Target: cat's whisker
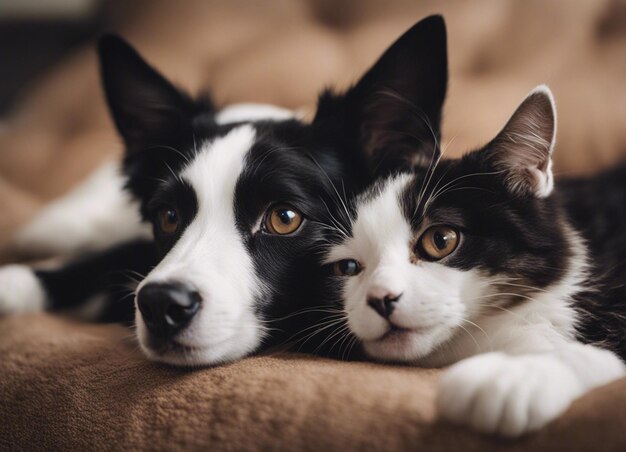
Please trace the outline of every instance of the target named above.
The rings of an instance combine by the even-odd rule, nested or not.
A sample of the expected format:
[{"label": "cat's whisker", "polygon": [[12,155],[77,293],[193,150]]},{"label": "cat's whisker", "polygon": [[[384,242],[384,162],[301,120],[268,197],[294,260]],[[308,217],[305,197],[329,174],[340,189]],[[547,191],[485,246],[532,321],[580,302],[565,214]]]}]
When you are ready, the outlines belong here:
[{"label": "cat's whisker", "polygon": [[[357,347],[360,342],[356,336],[354,336],[349,347],[346,351],[346,357],[350,357],[352,352],[355,347]],[[342,359],[345,359],[343,356],[342,357]]]},{"label": "cat's whisker", "polygon": [[[434,192],[438,189],[439,185],[448,173],[453,166],[448,166],[448,167],[441,176],[440,176],[432,190]],[[441,149],[440,159],[443,159],[449,148],[450,148],[456,137],[456,136],[450,140],[448,144]],[[422,196],[421,195],[418,199],[414,213],[414,216],[417,215],[418,209],[419,209]]]},{"label": "cat's whisker", "polygon": [[338,340],[338,348],[337,355],[343,362],[350,356],[345,354],[348,349],[346,345],[349,345],[353,339],[353,335],[351,331],[347,330],[344,334],[340,342]]},{"label": "cat's whisker", "polygon": [[[295,333],[287,339],[286,338],[285,342],[290,342],[296,338],[300,335],[313,330],[311,337],[326,329],[326,327],[331,326],[338,324],[343,321],[343,318],[334,318],[332,319],[326,319],[314,324]],[[305,337],[310,337],[308,333]],[[317,329],[323,327],[325,327],[320,330]],[[301,338],[297,340],[302,340]]]},{"label": "cat's whisker", "polygon": [[494,175],[502,173],[504,171],[494,171],[490,172],[481,172],[465,174],[457,177],[448,182],[436,191],[433,191],[429,197],[424,204],[424,212],[428,206],[432,205],[433,201],[432,200],[437,198],[446,193],[448,188],[452,188],[453,184],[467,178],[472,177]]},{"label": "cat's whisker", "polygon": [[332,322],[328,324],[325,324],[312,332],[306,336],[296,341],[299,345],[298,351],[301,351],[305,344],[311,339],[317,335],[329,329],[329,328],[333,328],[337,327],[343,323],[344,319],[339,319],[338,321]]},{"label": "cat's whisker", "polygon": [[146,275],[143,274],[139,272],[132,270],[126,270],[122,272],[125,273],[133,275],[142,280],[146,278]]},{"label": "cat's whisker", "polygon": [[482,191],[490,193],[493,193],[493,191],[480,187],[475,187],[461,186],[459,187],[451,187],[434,197],[429,198],[425,204],[424,209],[425,213],[429,209],[431,205],[435,203],[437,199],[446,194],[457,191],[470,190],[475,190]]},{"label": "cat's whisker", "polygon": [[546,289],[541,288],[533,286],[520,284],[511,283],[506,281],[499,281],[501,282],[496,282],[495,285],[504,285],[523,288],[529,289],[533,291],[541,292],[545,293],[549,293],[550,292]]},{"label": "cat's whisker", "polygon": [[433,151],[433,156],[431,159],[431,165],[429,165],[421,185],[418,195],[414,212],[414,215],[416,215],[418,211],[422,201],[423,197],[426,192],[434,174],[436,169],[442,160],[443,159],[445,150],[442,150],[439,154],[433,166],[432,164],[433,160],[436,153],[436,147]]},{"label": "cat's whisker", "polygon": [[478,351],[479,350],[481,349],[479,342],[476,339],[467,328],[465,328],[462,324],[458,324],[458,326],[468,334],[475,344]]},{"label": "cat's whisker", "polygon": [[[358,340],[352,333],[352,331],[348,328],[347,332],[346,333],[339,343],[338,353],[342,354],[341,355],[341,360],[345,360],[346,358],[346,352],[348,351],[348,347],[350,346],[353,341]],[[343,348],[343,352],[341,351]]]},{"label": "cat's whisker", "polygon": [[[317,352],[323,348],[323,346],[334,338],[339,335],[341,339],[341,334],[342,334],[349,330],[349,329],[348,325],[344,323],[344,325],[343,325],[331,334],[330,334],[313,350],[313,354],[317,353]],[[330,349],[329,351],[333,351],[332,350],[336,344],[336,342]]]},{"label": "cat's whisker", "polygon": [[273,323],[283,321],[298,316],[306,314],[316,313],[325,314],[331,314],[325,316],[327,317],[340,315],[343,313],[330,309],[326,310],[320,309],[305,309],[298,311],[294,312],[282,317],[275,319],[267,320]]},{"label": "cat's whisker", "polygon": [[491,343],[491,339],[487,332],[479,325],[472,321],[468,319],[464,318],[463,321],[467,323],[468,323],[481,331],[485,336],[490,343]]},{"label": "cat's whisker", "polygon": [[476,297],[474,297],[475,300],[494,297],[506,297],[504,296],[513,297],[519,297],[529,301],[537,301],[536,298],[531,297],[526,295],[512,292],[498,292],[500,293],[488,294]]},{"label": "cat's whisker", "polygon": [[514,316],[528,325],[533,325],[533,323],[520,314],[504,307],[499,305],[483,304],[479,304],[479,306],[489,309],[497,309],[501,311],[511,315]]}]

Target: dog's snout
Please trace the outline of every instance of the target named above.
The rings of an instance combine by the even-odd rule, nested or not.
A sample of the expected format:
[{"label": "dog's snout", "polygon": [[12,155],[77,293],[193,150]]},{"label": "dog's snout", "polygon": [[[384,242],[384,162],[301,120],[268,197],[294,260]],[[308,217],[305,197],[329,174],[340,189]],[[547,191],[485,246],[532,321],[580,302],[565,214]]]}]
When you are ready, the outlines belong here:
[{"label": "dog's snout", "polygon": [[386,294],[382,296],[370,296],[367,300],[367,304],[373,309],[381,316],[386,319],[391,315],[395,308],[396,304],[402,295]]},{"label": "dog's snout", "polygon": [[162,341],[168,340],[174,335],[189,324],[191,320],[198,311],[200,306],[201,298],[198,292],[182,284],[168,283],[150,283],[143,287],[137,295],[137,305],[143,319],[151,335]]}]

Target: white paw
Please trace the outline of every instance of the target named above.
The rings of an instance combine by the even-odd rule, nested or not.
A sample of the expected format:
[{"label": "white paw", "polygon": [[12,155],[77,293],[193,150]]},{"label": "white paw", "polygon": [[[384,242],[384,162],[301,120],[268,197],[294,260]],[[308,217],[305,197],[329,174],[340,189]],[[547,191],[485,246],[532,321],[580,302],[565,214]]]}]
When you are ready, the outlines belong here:
[{"label": "white paw", "polygon": [[513,437],[541,428],[564,412],[574,399],[583,393],[583,387],[571,369],[550,355],[510,356],[500,353],[488,353],[460,361],[444,373],[440,384],[437,403],[440,417],[450,422],[468,426],[485,433],[493,433]]},{"label": "white paw", "polygon": [[40,311],[44,309],[46,300],[46,294],[39,280],[34,273],[29,267],[22,265],[8,265],[0,268],[0,315],[23,313]]}]

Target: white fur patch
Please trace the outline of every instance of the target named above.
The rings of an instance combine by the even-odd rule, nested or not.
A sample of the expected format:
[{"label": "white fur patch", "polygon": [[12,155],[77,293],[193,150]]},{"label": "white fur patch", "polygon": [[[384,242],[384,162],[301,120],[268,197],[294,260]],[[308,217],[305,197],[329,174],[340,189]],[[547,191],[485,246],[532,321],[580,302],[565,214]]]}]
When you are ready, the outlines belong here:
[{"label": "white fur patch", "polygon": [[255,131],[251,125],[243,125],[232,130],[226,136],[204,144],[196,157],[181,173],[181,177],[189,183],[196,193],[198,204],[198,213],[171,251],[140,285],[139,289],[148,283],[182,281],[198,290],[202,298],[201,308],[189,327],[177,336],[177,342],[192,350],[183,354],[158,355],[145,346],[145,326],[139,312],[136,316],[137,330],[141,346],[150,358],[173,364],[213,364],[241,358],[255,349],[259,344],[263,333],[261,325],[254,313],[253,302],[262,290],[261,283],[257,279],[251,258],[248,253],[235,223],[234,201],[236,182],[244,167],[246,156],[255,141]]},{"label": "white fur patch", "polygon": [[479,431],[487,433],[497,433],[507,436],[516,436],[538,429],[561,414],[575,398],[579,397],[584,391],[584,387],[571,369],[554,357],[548,354],[512,357],[502,353],[486,353],[460,361],[445,372],[440,384],[438,399],[438,410],[441,417],[451,422],[468,425]]},{"label": "white fur patch", "polygon": [[[445,372],[440,383],[437,404],[441,418],[455,423],[467,425],[486,433],[496,433],[506,436],[518,436],[541,428],[564,412],[575,399],[592,389],[620,378],[626,375],[626,368],[616,355],[606,350],[565,340],[557,341],[550,340],[541,346],[544,350],[538,354],[536,346],[541,342],[536,338],[543,333],[528,327],[526,334],[514,335],[520,354],[490,353],[480,354],[460,361]],[[528,350],[522,351],[524,343],[530,345]]]},{"label": "white fur patch", "polygon": [[220,124],[243,122],[252,122],[262,120],[287,120],[297,117],[293,111],[281,108],[273,105],[252,103],[241,103],[231,105],[218,112],[216,116],[216,122]]},{"label": "white fur patch", "polygon": [[17,233],[10,246],[19,253],[30,255],[67,255],[85,251],[100,250],[125,241],[141,238],[151,238],[151,227],[141,222],[138,205],[123,188],[124,180],[116,163],[108,162],[100,167],[83,182],[67,194],[44,207],[35,218]]},{"label": "white fur patch", "polygon": [[22,265],[8,265],[0,268],[0,315],[4,315],[26,313],[41,311],[45,308],[46,300],[46,294],[39,280],[34,273],[29,267]]}]

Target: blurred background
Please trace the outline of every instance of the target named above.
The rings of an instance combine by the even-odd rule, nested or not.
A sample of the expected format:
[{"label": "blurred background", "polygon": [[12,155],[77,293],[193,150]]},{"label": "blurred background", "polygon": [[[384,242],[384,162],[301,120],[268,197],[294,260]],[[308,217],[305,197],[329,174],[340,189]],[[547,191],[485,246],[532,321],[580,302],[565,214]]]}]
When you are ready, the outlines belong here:
[{"label": "blurred background", "polygon": [[187,0],[183,1],[17,0],[0,0],[0,211],[0,248],[20,224],[28,220],[45,202],[64,193],[102,161],[120,155],[122,148],[106,112],[100,87],[94,51],[94,41],[100,33],[116,31],[131,41],[145,58],[176,83],[192,93],[209,90],[219,106],[233,102],[267,102],[313,113],[317,94],[325,86],[344,87],[356,80],[387,46],[415,22],[429,14],[442,13],[447,21],[449,37],[450,87],[443,127],[446,154],[454,157],[486,142],[497,132],[527,92],[540,83],[548,83],[556,95],[559,118],[556,170],[561,176],[588,173],[624,160],[626,153],[626,0],[445,0]]}]

